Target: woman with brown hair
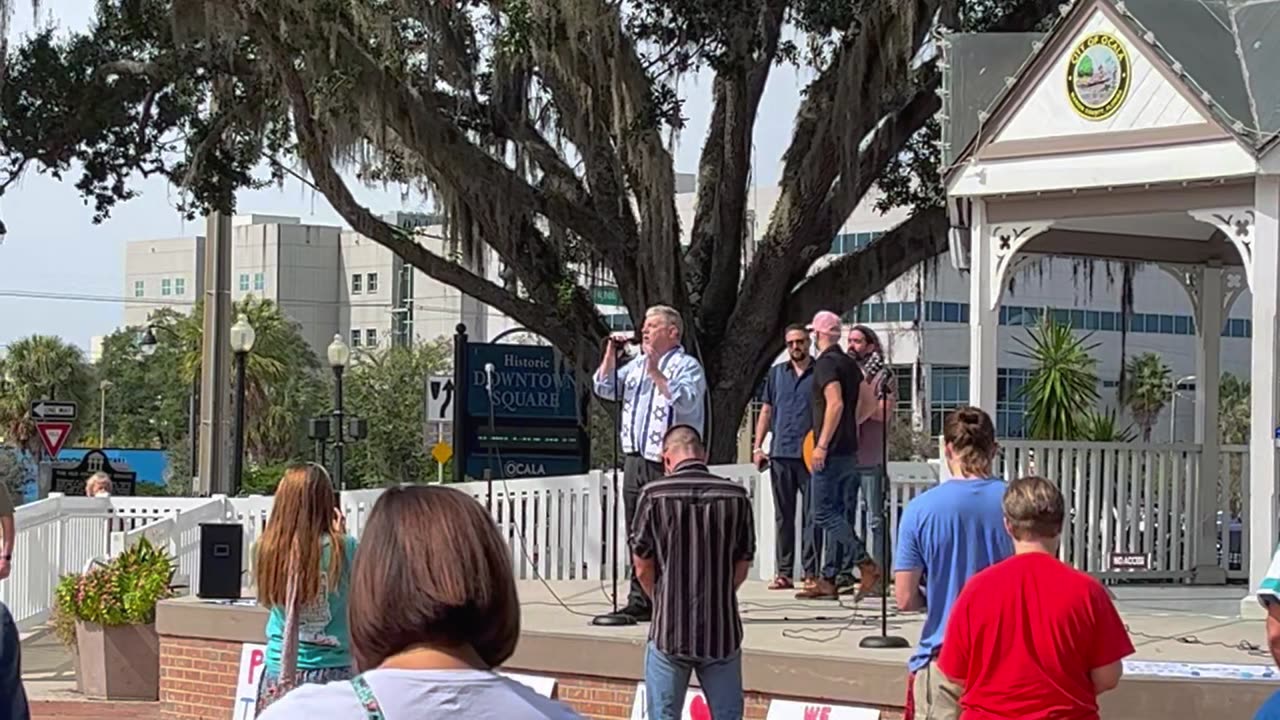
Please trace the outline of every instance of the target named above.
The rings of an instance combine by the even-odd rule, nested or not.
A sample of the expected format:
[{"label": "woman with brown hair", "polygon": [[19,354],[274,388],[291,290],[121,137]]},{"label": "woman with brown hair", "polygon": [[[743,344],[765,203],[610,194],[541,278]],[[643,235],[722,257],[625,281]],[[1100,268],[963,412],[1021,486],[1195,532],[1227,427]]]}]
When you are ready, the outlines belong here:
[{"label": "woman with brown hair", "polygon": [[346,679],[352,677],[352,660],[348,642],[347,605],[356,541],[346,534],[329,474],[319,464],[307,463],[289,466],[275,492],[271,515],[256,549],[254,568],[259,604],[271,609],[266,630],[267,640],[266,665],[258,687],[257,710],[258,714],[297,685]]},{"label": "woman with brown hair", "polygon": [[520,610],[509,554],[498,530],[482,507],[468,495],[438,485],[386,489],[373,508],[364,527],[354,567],[349,613],[352,651],[361,674],[351,681],[297,689],[262,715],[262,720],[411,720],[465,716],[479,720],[567,720],[581,717],[568,708],[494,672],[514,651],[520,631]]}]

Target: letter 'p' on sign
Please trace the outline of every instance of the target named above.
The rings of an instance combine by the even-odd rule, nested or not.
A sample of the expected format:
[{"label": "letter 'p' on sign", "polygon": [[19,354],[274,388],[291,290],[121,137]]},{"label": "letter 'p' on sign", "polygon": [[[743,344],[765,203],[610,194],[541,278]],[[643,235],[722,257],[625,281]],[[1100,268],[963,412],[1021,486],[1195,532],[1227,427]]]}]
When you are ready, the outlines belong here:
[{"label": "letter 'p' on sign", "polygon": [[237,677],[237,684],[233,720],[253,720],[257,696],[257,687],[265,666],[265,656],[266,646],[258,644],[243,644],[240,662]]}]

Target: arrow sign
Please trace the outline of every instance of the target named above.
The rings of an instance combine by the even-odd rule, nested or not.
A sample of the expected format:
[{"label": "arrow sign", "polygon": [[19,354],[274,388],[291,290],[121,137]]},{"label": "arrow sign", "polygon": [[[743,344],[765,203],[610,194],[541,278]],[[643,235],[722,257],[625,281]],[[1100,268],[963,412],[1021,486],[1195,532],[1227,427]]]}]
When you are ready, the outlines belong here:
[{"label": "arrow sign", "polygon": [[453,378],[449,376],[434,376],[429,378],[428,385],[429,398],[427,404],[427,420],[433,422],[444,422],[452,420],[450,410],[455,390]]},{"label": "arrow sign", "polygon": [[67,401],[57,401],[39,400],[31,403],[31,417],[37,421],[47,420],[74,421],[78,416],[78,407],[75,402]]},{"label": "arrow sign", "polygon": [[55,459],[69,437],[72,426],[71,422],[44,421],[36,423],[37,432],[44,446],[50,457]]}]

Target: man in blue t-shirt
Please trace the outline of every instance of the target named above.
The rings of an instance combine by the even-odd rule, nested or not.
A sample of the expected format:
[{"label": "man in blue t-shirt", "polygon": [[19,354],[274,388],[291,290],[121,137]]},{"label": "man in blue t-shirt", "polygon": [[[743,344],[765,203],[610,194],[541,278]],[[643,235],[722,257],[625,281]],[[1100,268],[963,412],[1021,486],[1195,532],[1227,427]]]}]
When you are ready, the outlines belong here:
[{"label": "man in blue t-shirt", "polygon": [[908,662],[909,674],[905,720],[917,717],[933,720],[953,720],[959,716],[958,689],[932,667],[942,647],[948,615],[965,582],[977,572],[1013,554],[1012,541],[1005,529],[1002,504],[1005,482],[991,476],[996,447],[994,427],[989,416],[979,408],[965,407],[953,411],[944,422],[945,458],[953,479],[927,491],[909,503],[900,521],[894,565],[894,593],[898,608],[903,611],[926,610],[919,646]]}]

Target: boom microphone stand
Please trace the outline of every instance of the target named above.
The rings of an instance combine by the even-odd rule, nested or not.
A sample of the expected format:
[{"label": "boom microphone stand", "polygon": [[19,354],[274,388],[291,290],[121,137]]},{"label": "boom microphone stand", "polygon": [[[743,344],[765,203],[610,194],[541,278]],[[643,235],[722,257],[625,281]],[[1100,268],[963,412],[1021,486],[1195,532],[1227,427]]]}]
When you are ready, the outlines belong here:
[{"label": "boom microphone stand", "polygon": [[897,649],[910,647],[907,639],[899,636],[890,636],[888,632],[887,619],[888,615],[887,594],[890,577],[888,503],[890,490],[887,468],[888,455],[889,413],[886,401],[888,395],[887,386],[891,376],[887,371],[882,380],[878,395],[882,408],[882,461],[880,465],[881,501],[879,511],[883,540],[880,544],[880,558],[882,571],[881,588],[881,633],[877,636],[864,636],[858,646],[869,649]]},{"label": "boom microphone stand", "polygon": [[619,383],[619,364],[622,359],[611,337],[608,341],[613,347],[615,358],[612,375],[612,384],[618,408],[614,415],[613,460],[611,471],[613,496],[612,513],[602,513],[602,521],[610,522],[612,526],[610,548],[612,552],[611,568],[612,582],[611,598],[612,608],[611,613],[595,616],[591,623],[596,626],[624,626],[636,624],[636,619],[630,615],[619,613],[618,596],[618,507],[622,501],[622,493],[618,478],[619,450],[621,439],[622,390]]}]

